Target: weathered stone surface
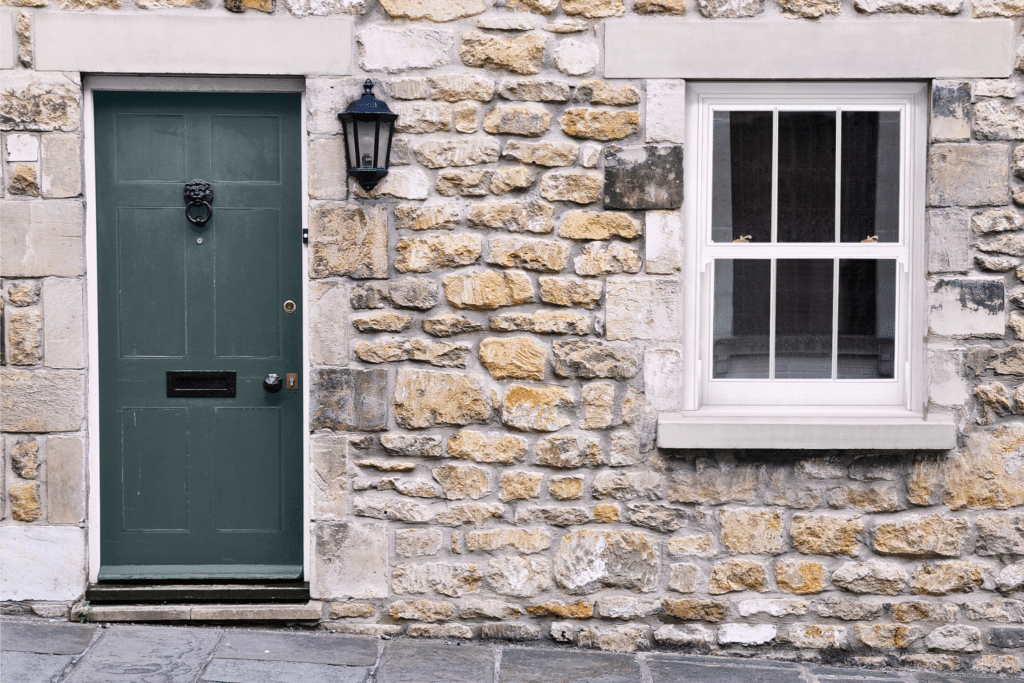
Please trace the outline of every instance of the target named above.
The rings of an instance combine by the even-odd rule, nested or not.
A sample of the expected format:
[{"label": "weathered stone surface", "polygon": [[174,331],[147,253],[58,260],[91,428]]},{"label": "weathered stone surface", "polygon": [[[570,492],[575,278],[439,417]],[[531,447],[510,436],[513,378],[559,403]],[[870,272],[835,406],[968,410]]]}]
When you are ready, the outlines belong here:
[{"label": "weathered stone surface", "polygon": [[347,275],[359,279],[382,279],[387,277],[388,258],[387,221],[386,210],[382,207],[369,206],[365,208],[333,202],[314,205],[310,222],[310,278],[319,278]]},{"label": "weathered stone surface", "polygon": [[[639,442],[636,433],[631,430],[620,430],[611,434],[611,446],[608,459],[608,464],[613,467],[623,467],[638,464],[642,459]],[[643,526],[648,525],[635,519],[631,516],[631,522]]]},{"label": "weathered stone surface", "polygon": [[618,86],[599,80],[584,80],[579,83],[573,95],[572,101],[617,106],[624,106],[640,104],[640,91],[634,86],[629,84]]},{"label": "weathered stone surface", "polygon": [[486,138],[471,138],[454,140],[427,140],[414,144],[412,151],[417,162],[429,168],[463,167],[496,162],[499,157],[500,146],[497,140]]},{"label": "weathered stone surface", "polygon": [[982,79],[974,82],[974,97],[1004,97],[1010,99],[1015,98],[1017,93],[1016,84],[1010,79]]},{"label": "weathered stone surface", "polygon": [[963,604],[966,618],[970,620],[980,620],[1016,623],[1024,623],[1024,601],[998,598],[981,602],[969,602]]},{"label": "weathered stone surface", "polygon": [[667,546],[669,555],[673,557],[682,557],[693,556],[706,558],[714,556],[714,537],[710,534],[699,534],[669,538]]},{"label": "weathered stone surface", "polygon": [[570,420],[563,416],[562,412],[570,409],[575,405],[575,400],[567,388],[555,385],[538,387],[514,384],[508,387],[504,396],[501,415],[502,422],[507,426],[524,431],[556,431],[570,424]]},{"label": "weathered stone surface", "polygon": [[937,13],[947,15],[959,14],[963,3],[962,0],[855,0],[856,11],[868,14],[875,13],[905,13],[912,14]]},{"label": "weathered stone surface", "polygon": [[[711,628],[694,624],[667,624],[655,629],[654,638],[659,644],[668,645],[707,647],[713,645],[716,641],[715,631]],[[648,0],[639,0],[636,6]],[[676,0],[666,0],[671,3]],[[653,0],[660,3],[662,0]]]},{"label": "weathered stone surface", "polygon": [[818,18],[826,14],[838,14],[840,10],[841,4],[838,0],[783,0],[779,3],[783,11],[784,16],[806,18]]},{"label": "weathered stone surface", "polygon": [[948,272],[966,272],[970,267],[968,252],[970,237],[968,222],[972,220],[968,209],[954,208],[929,210],[927,214],[927,226],[929,237],[929,272],[935,273]]},{"label": "weathered stone surface", "polygon": [[825,575],[823,565],[819,562],[800,560],[779,560],[774,567],[777,586],[782,590],[800,595],[818,593],[825,589]]},{"label": "weathered stone surface", "polygon": [[698,9],[704,17],[715,19],[749,17],[759,14],[764,10],[764,0],[698,0]]},{"label": "weathered stone surface", "polygon": [[668,584],[669,590],[684,593],[693,593],[697,591],[701,582],[703,575],[699,567],[691,563],[675,563],[670,566],[670,576]]},{"label": "weathered stone surface", "polygon": [[611,146],[605,148],[605,208],[636,210],[665,209],[675,209],[681,207],[683,194],[683,152],[680,146],[661,147],[649,145],[623,148]]},{"label": "weathered stone surface", "polygon": [[431,470],[433,476],[441,485],[447,498],[451,500],[458,500],[469,498],[476,500],[488,494],[491,489],[486,470],[473,466],[451,464],[435,468]]},{"label": "weathered stone surface", "polygon": [[552,600],[539,605],[527,606],[526,609],[531,615],[540,616],[555,616],[561,618],[586,619],[592,617],[594,612],[593,608],[593,604],[585,601],[579,601],[568,604],[558,600]]},{"label": "weathered stone surface", "polygon": [[670,502],[712,504],[716,505],[728,502],[754,503],[758,478],[759,468],[751,465],[739,465],[728,459],[697,458],[694,464],[694,472],[677,471],[671,480],[669,498]]},{"label": "weathered stone surface", "polygon": [[41,288],[39,282],[28,281],[24,282],[11,283],[7,290],[8,300],[13,307],[24,307],[38,304],[40,300]]},{"label": "weathered stone surface", "polygon": [[421,504],[405,500],[390,498],[360,496],[353,501],[353,513],[357,516],[386,520],[416,523],[427,522],[435,518],[435,511],[431,508]]},{"label": "weathered stone surface", "polygon": [[399,118],[395,121],[395,132],[401,133],[420,134],[450,131],[452,127],[452,110],[448,104],[428,102],[416,102],[414,103],[397,103],[391,106]]},{"label": "weathered stone surface", "polygon": [[901,555],[915,557],[958,557],[962,553],[964,541],[968,530],[967,519],[960,517],[950,517],[946,515],[933,515],[925,517],[909,517],[898,521],[879,524],[875,531],[873,546],[877,553],[891,555]]},{"label": "weathered stone surface", "polygon": [[781,515],[777,510],[770,511],[730,509],[720,511],[721,537],[722,545],[733,554],[778,554],[784,551],[784,534]]},{"label": "weathered stone surface", "polygon": [[383,598],[387,596],[388,554],[388,534],[385,526],[377,524],[349,523],[320,523],[316,524],[312,533],[316,566],[311,585],[311,594],[318,598],[346,599],[350,598],[363,599]]},{"label": "weathered stone surface", "polygon": [[331,603],[329,615],[330,619],[349,618],[369,618],[374,616],[375,612],[373,605],[362,603]]},{"label": "weathered stone surface", "polygon": [[1006,323],[1004,282],[1001,278],[973,278],[969,279],[937,279],[932,281],[929,299],[929,326],[934,333],[945,336],[958,337],[970,336],[1000,338],[1004,336]]},{"label": "weathered stone surface", "polygon": [[559,236],[572,239],[585,240],[604,240],[614,236],[630,239],[637,237],[641,234],[640,226],[633,218],[626,214],[607,212],[573,211],[567,214],[559,228]]},{"label": "weathered stone surface", "polygon": [[1002,569],[996,578],[996,587],[1000,592],[1009,593],[1024,590],[1024,562],[1018,562],[1007,566]]},{"label": "weathered stone surface", "polygon": [[1011,424],[991,432],[969,434],[963,451],[951,457],[945,467],[945,496],[943,501],[952,511],[967,508],[1005,508],[1024,504],[1024,469],[1019,466],[1021,445],[1024,440],[1024,426]]},{"label": "weathered stone surface", "polygon": [[77,74],[21,70],[5,71],[4,83],[0,90],[0,130],[37,131],[79,131],[81,117],[81,87]]},{"label": "weathered stone surface", "polygon": [[470,599],[460,608],[460,617],[464,619],[486,618],[491,619],[512,619],[524,614],[525,610],[518,605],[497,600],[490,599],[486,600]]},{"label": "weathered stone surface", "polygon": [[539,528],[532,531],[521,529],[495,529],[467,532],[466,539],[467,546],[470,551],[478,551],[489,552],[509,548],[513,548],[518,551],[527,554],[535,554],[551,547],[551,537],[549,531]]},{"label": "weathered stone surface", "polygon": [[481,526],[488,519],[500,517],[504,509],[503,505],[492,503],[466,503],[455,505],[450,505],[444,510],[437,514],[436,520],[439,524],[452,527],[468,524],[472,524],[477,527]]},{"label": "weathered stone surface", "polygon": [[481,362],[495,379],[525,379],[542,380],[544,375],[545,361],[545,347],[532,338],[525,337],[495,338],[486,338],[480,344],[479,354]]},{"label": "weathered stone surface", "polygon": [[438,269],[460,267],[473,264],[482,254],[482,239],[480,235],[471,233],[454,233],[402,239],[397,244],[397,255],[395,261],[395,269],[400,272],[431,272]]},{"label": "weathered stone surface", "polygon": [[621,508],[615,504],[604,503],[596,505],[593,507],[594,520],[599,523],[609,524],[621,521]]},{"label": "weathered stone surface", "polygon": [[[393,73],[403,72],[410,69],[431,68],[449,63],[450,59],[449,55],[454,44],[452,31],[429,28],[399,28],[384,26],[370,26],[361,30],[356,36],[360,57],[360,66],[367,71],[387,71]],[[437,6],[449,4],[441,0]]]},{"label": "weathered stone surface", "polygon": [[1024,514],[1006,514],[1002,515],[982,515],[975,520],[978,534],[974,552],[979,555],[1024,555]]},{"label": "weathered stone surface", "polygon": [[477,23],[477,27],[492,30],[519,31],[526,31],[535,28],[536,24],[534,18],[530,17],[504,16],[500,16],[481,17]]},{"label": "weathered stone surface", "polygon": [[625,9],[622,0],[562,0],[562,7],[566,14],[573,16],[582,16],[588,18],[599,18],[615,16],[623,16]]},{"label": "weathered stone surface", "polygon": [[427,333],[437,337],[450,337],[460,333],[480,330],[484,327],[480,322],[470,319],[463,315],[447,313],[443,313],[431,318],[423,321],[423,329]]},{"label": "weathered stone surface", "polygon": [[357,460],[353,463],[359,467],[371,468],[383,472],[400,472],[411,471],[415,469],[416,464],[411,462],[403,462],[387,461],[378,459]]},{"label": "weathered stone surface", "polygon": [[548,490],[552,497],[558,500],[571,500],[580,498],[582,494],[583,480],[579,477],[564,476],[562,477],[552,477],[549,481],[549,486]]},{"label": "weathered stone surface", "polygon": [[1018,17],[1024,15],[1024,9],[1018,1],[1014,0],[980,0],[976,3],[972,3],[974,12],[973,15],[975,18],[982,17],[1003,16],[1001,17]]},{"label": "weathered stone surface", "polygon": [[[579,108],[566,109],[559,120],[559,125],[565,134],[575,138],[597,140],[605,142],[624,138],[636,133],[639,127],[639,111],[613,111],[597,109]],[[671,208],[669,207],[642,207],[646,208]]]},{"label": "weathered stone surface", "polygon": [[602,185],[602,177],[599,173],[584,171],[551,171],[544,176],[541,182],[541,195],[550,201],[563,201],[581,204],[588,204],[600,200]]},{"label": "weathered stone surface", "polygon": [[471,102],[459,102],[453,106],[453,111],[455,118],[455,129],[457,132],[469,134],[477,132],[479,128],[479,107],[475,104]]},{"label": "weathered stone surface", "polygon": [[986,575],[992,569],[987,565],[971,562],[951,561],[932,565],[920,565],[915,569],[911,582],[912,592],[916,594],[942,595],[971,592],[981,587]]},{"label": "weathered stone surface", "polygon": [[493,172],[490,190],[492,194],[503,195],[511,192],[527,190],[536,182],[536,175],[526,166],[499,168]]},{"label": "weathered stone surface", "polygon": [[490,588],[501,595],[524,598],[534,597],[551,585],[551,569],[548,559],[541,557],[526,558],[515,556],[506,556],[493,559],[489,564],[485,575]]},{"label": "weathered stone surface", "polygon": [[412,316],[390,312],[384,312],[352,317],[353,326],[361,332],[399,332],[407,329],[410,325],[412,320]]},{"label": "weathered stone surface", "polygon": [[440,549],[442,541],[442,533],[434,529],[400,529],[395,531],[395,552],[402,557],[427,556],[436,554]]},{"label": "weathered stone surface", "polygon": [[487,422],[492,412],[491,398],[478,375],[406,370],[402,369],[398,374],[393,402],[395,418],[400,426],[409,429],[425,428],[434,425],[462,425],[478,422]]},{"label": "weathered stone surface", "polygon": [[532,80],[503,80],[498,87],[498,93],[502,98],[513,101],[550,102],[565,102],[569,100],[570,91],[568,83],[562,81],[536,79]]},{"label": "weathered stone surface", "polygon": [[580,629],[576,636],[577,646],[585,648],[595,648],[607,651],[629,653],[650,648],[650,627],[645,625],[633,624],[607,627],[601,626],[586,626]]},{"label": "weathered stone surface", "polygon": [[483,13],[487,8],[487,3],[483,0],[380,0],[380,4],[392,18],[402,18],[414,20],[425,19],[435,22],[446,22],[468,17]]},{"label": "weathered stone surface", "polygon": [[554,526],[578,526],[590,522],[590,517],[585,509],[577,507],[535,507],[529,508],[519,507],[516,512],[515,520],[517,524],[546,524]]},{"label": "weathered stone surface", "polygon": [[900,565],[874,560],[870,560],[863,563],[848,563],[833,572],[831,579],[835,585],[855,593],[875,593],[889,595],[896,595],[904,591],[907,580],[907,573]]},{"label": "weathered stone surface", "polygon": [[570,38],[558,42],[554,55],[555,66],[561,72],[571,76],[581,76],[592,72],[596,67],[600,59],[600,50],[598,45]]},{"label": "weathered stone surface", "polygon": [[981,655],[972,664],[972,670],[993,673],[1019,673],[1021,669],[1017,658],[1012,655]]},{"label": "weathered stone surface", "polygon": [[558,0],[507,0],[506,7],[511,10],[523,12],[527,11],[534,12],[541,14],[552,14],[558,7]]},{"label": "weathered stone surface", "polygon": [[84,214],[83,205],[76,201],[64,200],[60,201],[0,201],[0,222],[6,227],[0,234],[0,272],[6,277],[75,276],[83,274],[83,246]]},{"label": "weathered stone surface", "polygon": [[644,600],[640,598],[627,596],[599,597],[596,603],[597,613],[602,617],[615,619],[630,620],[641,619],[661,612],[663,607],[660,600]]},{"label": "weathered stone surface", "polygon": [[451,603],[443,602],[433,602],[426,600],[418,600],[416,601],[398,601],[391,603],[389,610],[391,618],[395,620],[413,620],[427,622],[449,621],[456,617],[456,609]]},{"label": "weathered stone surface", "polygon": [[802,615],[806,613],[809,605],[805,600],[789,598],[791,599],[750,599],[741,601],[738,605],[740,615],[744,617],[753,616],[760,614],[776,617],[794,615]]},{"label": "weathered stone surface", "polygon": [[484,117],[484,131],[493,134],[511,134],[532,137],[537,137],[546,133],[550,125],[551,115],[546,109],[536,104],[504,105],[499,104]]},{"label": "weathered stone surface", "polygon": [[15,164],[11,169],[7,187],[8,193],[12,195],[31,196],[38,197],[40,193],[37,177],[36,166],[33,164]]},{"label": "weathered stone surface", "polygon": [[448,562],[435,562],[420,564],[404,564],[396,566],[392,574],[392,590],[398,594],[419,594],[435,592],[452,597],[459,597],[467,593],[478,593],[483,577],[479,565]]},{"label": "weathered stone surface", "polygon": [[543,475],[524,471],[511,471],[503,473],[499,481],[500,499],[504,502],[515,500],[525,500],[539,496]]},{"label": "weathered stone surface", "polygon": [[996,140],[1024,140],[1024,108],[1019,105],[1009,104],[994,100],[977,103],[974,107],[974,123],[973,130],[976,137],[981,139]]},{"label": "weathered stone surface", "polygon": [[794,549],[804,554],[857,556],[859,549],[857,534],[863,530],[863,522],[859,516],[852,519],[830,516],[794,515],[791,527]]},{"label": "weathered stone surface", "polygon": [[[388,283],[384,282],[369,282],[357,285],[352,288],[349,300],[351,307],[358,310],[367,309],[379,309],[384,307],[386,303],[390,303],[390,297]],[[329,283],[324,285],[322,289],[326,292],[333,283]]]},{"label": "weathered stone surface", "polygon": [[905,649],[917,642],[924,634],[922,628],[891,624],[874,623],[872,624],[855,624],[855,632],[857,639],[869,647],[879,649]]},{"label": "weathered stone surface", "polygon": [[971,227],[978,234],[1021,230],[1024,226],[1024,218],[1014,210],[1006,208],[999,208],[974,214],[971,218]]},{"label": "weathered stone surface", "polygon": [[317,434],[310,441],[311,474],[310,478],[313,491],[313,510],[314,520],[344,520],[347,516],[347,452],[349,444],[348,436]]},{"label": "weathered stone surface", "polygon": [[524,641],[539,640],[541,636],[541,628],[539,625],[515,622],[509,623],[488,623],[481,626],[481,638],[498,639],[509,641]]},{"label": "weathered stone surface", "polygon": [[575,280],[570,278],[554,277],[539,277],[541,300],[545,303],[562,306],[578,306],[592,310],[600,300],[603,289],[602,283],[598,281]]},{"label": "weathered stone surface", "polygon": [[85,410],[85,388],[84,377],[78,372],[55,370],[38,370],[34,371],[6,369],[0,372],[0,429],[6,432],[28,432],[35,433],[57,431],[77,431],[81,428]]},{"label": "weathered stone surface", "polygon": [[521,460],[527,449],[527,441],[520,437],[509,435],[496,435],[491,438],[479,432],[468,430],[462,430],[449,438],[447,446],[449,455],[454,457],[471,459],[477,462],[508,464]]},{"label": "weathered stone surface", "polygon": [[11,448],[9,455],[12,469],[20,478],[32,480],[37,478],[40,461],[38,456],[39,444],[37,440],[33,439],[18,439]]},{"label": "weathered stone surface", "polygon": [[428,310],[437,305],[439,298],[439,289],[436,282],[428,278],[418,277],[406,277],[390,281],[388,299],[394,307],[418,310]]},{"label": "weathered stone surface", "polygon": [[713,595],[736,591],[750,590],[767,591],[767,572],[762,564],[748,560],[732,559],[714,566],[710,576],[709,593]]},{"label": "weathered stone surface", "polygon": [[854,508],[867,512],[889,512],[901,509],[902,505],[897,487],[890,483],[872,483],[868,484],[858,484],[842,485],[828,489],[826,500],[829,506],[835,509]]},{"label": "weathered stone surface", "polygon": [[506,267],[513,267],[544,272],[559,272],[565,267],[569,256],[569,245],[561,241],[543,240],[514,236],[496,236],[491,238],[489,254],[486,262]]},{"label": "weathered stone surface", "polygon": [[7,359],[12,365],[29,366],[36,365],[42,361],[42,319],[38,307],[15,310],[8,313],[7,328]]},{"label": "weathered stone surface", "polygon": [[1005,257],[992,257],[980,255],[975,255],[974,261],[976,266],[981,270],[991,272],[1006,272],[1014,269],[1020,264],[1016,259]]},{"label": "weathered stone surface", "polygon": [[989,643],[996,647],[1003,648],[1011,648],[1024,646],[1024,628],[1018,627],[998,627],[992,627],[989,631]]},{"label": "weathered stone surface", "polygon": [[552,167],[570,166],[575,163],[579,152],[579,145],[571,142],[531,142],[515,140],[510,140],[506,145],[502,157],[515,159],[523,163],[534,164],[539,166]]},{"label": "weathered stone surface", "polygon": [[827,649],[843,649],[848,646],[846,628],[841,626],[798,623],[791,626],[786,636],[786,640],[795,647],[802,648]]},{"label": "weathered stone surface", "polygon": [[581,394],[584,410],[584,417],[582,426],[586,429],[604,429],[613,425],[613,417],[615,387],[612,383],[597,382],[583,385]]},{"label": "weathered stone surface", "polygon": [[660,558],[655,538],[646,532],[630,531],[577,529],[569,532],[562,538],[554,558],[554,573],[556,582],[571,594],[586,594],[595,592],[603,587],[625,589],[642,592],[652,592],[657,589]]},{"label": "weathered stone surface", "polygon": [[538,441],[536,449],[537,453],[536,464],[545,466],[563,468],[598,467],[601,462],[601,449],[599,441],[595,438],[581,435],[559,435],[544,438]]},{"label": "weathered stone surface", "polygon": [[997,144],[969,145],[938,144],[932,145],[929,153],[928,180],[928,205],[933,206],[947,206],[956,205],[965,206],[1006,205],[1008,192],[1007,149],[1005,145]]},{"label": "weathered stone surface", "polygon": [[449,275],[444,277],[443,284],[446,298],[454,306],[461,309],[490,310],[506,306],[520,305],[534,299],[533,286],[528,276],[520,272],[498,272],[491,270],[477,270],[467,274]]},{"label": "weathered stone surface", "polygon": [[720,622],[725,618],[729,608],[729,602],[725,600],[705,599],[680,599],[664,598],[665,613],[671,617],[682,620],[695,621]]},{"label": "weathered stone surface", "polygon": [[412,338],[381,338],[368,342],[359,342],[355,348],[356,356],[362,361],[372,363],[388,363],[408,360],[422,362],[439,367],[466,367],[466,360],[470,350],[469,346],[461,344],[438,342]]},{"label": "weathered stone surface", "polygon": [[32,522],[38,520],[41,516],[40,484],[36,482],[24,482],[10,487],[8,494],[11,515],[14,520],[24,522]]},{"label": "weathered stone surface", "polygon": [[376,431],[385,429],[387,418],[386,405],[383,400],[387,387],[387,371],[382,369],[362,370],[343,368],[331,369],[318,369],[313,377],[311,391],[311,430],[330,429],[336,431],[356,430]]},{"label": "weathered stone surface", "polygon": [[909,601],[892,604],[891,609],[892,618],[896,621],[907,623],[918,621],[930,621],[951,622],[956,621],[959,609],[956,605],[942,602]]},{"label": "weathered stone surface", "polygon": [[430,88],[428,80],[423,77],[412,77],[392,80],[387,84],[388,94],[393,98],[403,100],[409,100],[426,99],[430,97]]},{"label": "weathered stone surface", "polygon": [[552,230],[553,207],[542,202],[496,201],[471,205],[468,217],[470,225],[507,230],[511,232],[524,232],[546,233]]},{"label": "weathered stone surface", "polygon": [[625,379],[634,377],[639,370],[641,359],[636,349],[594,340],[557,340],[552,343],[555,374],[561,377],[596,378],[612,378]]},{"label": "weathered stone surface", "polygon": [[442,449],[442,440],[440,436],[432,435],[423,436],[400,433],[381,434],[380,441],[382,446],[387,453],[394,455],[429,457],[437,457],[441,455]]},{"label": "weathered stone surface", "polygon": [[511,38],[486,34],[474,29],[463,34],[459,54],[464,65],[472,67],[507,70],[521,75],[535,74],[539,72],[544,53],[546,37],[535,33],[531,33]]},{"label": "weathered stone surface", "polygon": [[490,329],[498,331],[525,331],[546,334],[568,334],[585,335],[589,333],[590,327],[590,317],[571,312],[541,310],[532,314],[504,314],[491,317],[489,321]]},{"label": "weathered stone surface", "polygon": [[644,498],[653,500],[661,497],[662,480],[660,476],[654,472],[636,470],[638,471],[603,471],[594,478],[592,485],[593,494],[595,498],[613,498],[617,500]]},{"label": "weathered stone surface", "polygon": [[636,273],[640,271],[643,261],[637,249],[631,246],[618,242],[591,242],[585,245],[581,253],[573,259],[574,269],[577,275],[594,277],[595,276],[624,273]]},{"label": "weathered stone surface", "polygon": [[925,638],[924,643],[928,649],[958,652],[979,652],[982,648],[980,630],[975,627],[964,625],[950,625],[936,628]]}]

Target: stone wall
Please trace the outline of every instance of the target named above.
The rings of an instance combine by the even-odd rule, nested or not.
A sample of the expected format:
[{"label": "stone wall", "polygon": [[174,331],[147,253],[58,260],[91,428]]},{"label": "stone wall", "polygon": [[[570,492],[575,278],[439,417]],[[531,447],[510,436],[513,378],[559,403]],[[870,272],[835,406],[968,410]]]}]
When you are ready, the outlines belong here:
[{"label": "stone wall", "polygon": [[[4,0],[19,7],[19,35],[30,36],[32,13],[83,10],[191,13],[356,14],[355,75],[308,77],[310,430],[313,596],[324,601],[323,628],[345,632],[464,638],[548,639],[616,651],[671,646],[796,658],[1016,672],[1024,661],[1024,397],[1018,387],[1024,374],[1024,220],[1017,209],[1024,201],[1024,108],[1015,103],[1022,79],[934,82],[928,174],[929,296],[929,408],[955,414],[962,444],[950,453],[756,452],[676,452],[655,449],[657,412],[680,409],[682,325],[681,311],[683,109],[685,83],[671,80],[602,80],[603,26],[620,18],[695,21],[884,21],[887,14],[924,15],[922,22],[1024,16],[1024,7],[1012,2],[825,1],[539,0],[379,0],[176,2]],[[19,68],[3,73],[0,127],[3,131],[4,470],[3,532],[35,534],[84,521],[84,402],[81,97],[78,74],[32,72],[31,41],[23,40]],[[359,95],[366,76],[400,116],[390,175],[369,195],[346,180],[338,112]],[[52,613],[59,605],[9,602],[4,609]]]}]

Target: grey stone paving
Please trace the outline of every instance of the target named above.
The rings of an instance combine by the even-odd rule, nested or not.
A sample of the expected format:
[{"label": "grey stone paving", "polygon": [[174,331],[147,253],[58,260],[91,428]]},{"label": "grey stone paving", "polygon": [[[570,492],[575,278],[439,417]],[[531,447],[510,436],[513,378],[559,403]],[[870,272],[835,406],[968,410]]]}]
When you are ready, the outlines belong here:
[{"label": "grey stone paving", "polygon": [[[0,617],[0,683],[370,683],[759,683],[992,683],[1022,678],[963,672],[938,672],[921,669],[877,670],[772,661],[753,658],[703,656],[661,652],[620,654],[545,645],[510,644],[499,641],[477,643],[446,639],[381,639],[316,631],[227,627],[111,625],[107,628],[54,621]],[[1000,642],[1015,643],[1020,633],[1012,629],[999,636]]]}]

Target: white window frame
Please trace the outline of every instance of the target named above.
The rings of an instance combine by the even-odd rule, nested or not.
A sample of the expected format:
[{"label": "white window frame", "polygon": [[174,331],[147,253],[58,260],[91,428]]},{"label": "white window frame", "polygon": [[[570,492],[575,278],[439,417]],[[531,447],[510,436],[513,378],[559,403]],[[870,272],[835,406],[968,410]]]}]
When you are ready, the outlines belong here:
[{"label": "white window frame", "polygon": [[[696,331],[684,340],[684,377],[692,378],[683,389],[683,415],[809,417],[818,416],[901,417],[924,414],[924,343],[926,290],[925,195],[925,165],[927,153],[928,87],[925,83],[902,82],[752,83],[687,83],[686,179],[684,244],[688,246],[684,261],[684,329]],[[711,242],[710,215],[712,115],[714,109],[762,109],[775,107],[787,110],[815,110],[823,107],[856,110],[900,110],[901,115],[900,243],[827,245],[844,258],[897,258],[897,358],[894,380],[716,380],[711,382],[712,259],[730,257],[740,249],[749,257],[747,246]],[[771,249],[773,258],[816,256],[821,246],[775,244],[761,250]],[[764,399],[754,404],[748,398]]]}]

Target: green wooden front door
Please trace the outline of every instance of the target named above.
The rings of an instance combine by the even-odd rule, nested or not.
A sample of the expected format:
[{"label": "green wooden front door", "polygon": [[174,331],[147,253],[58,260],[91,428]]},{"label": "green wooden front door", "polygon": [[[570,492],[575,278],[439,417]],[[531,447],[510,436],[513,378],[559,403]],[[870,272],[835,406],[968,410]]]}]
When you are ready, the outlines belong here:
[{"label": "green wooden front door", "polygon": [[[97,92],[94,96],[96,135],[100,431],[101,579],[296,579],[302,574],[302,386],[267,393],[262,383],[269,374],[302,376],[300,99],[297,94],[129,93]],[[195,178],[211,183],[213,215],[202,228],[187,221],[182,189]],[[234,397],[228,396],[229,377],[177,375],[196,371],[234,373]],[[205,386],[218,396],[195,396]]]}]

